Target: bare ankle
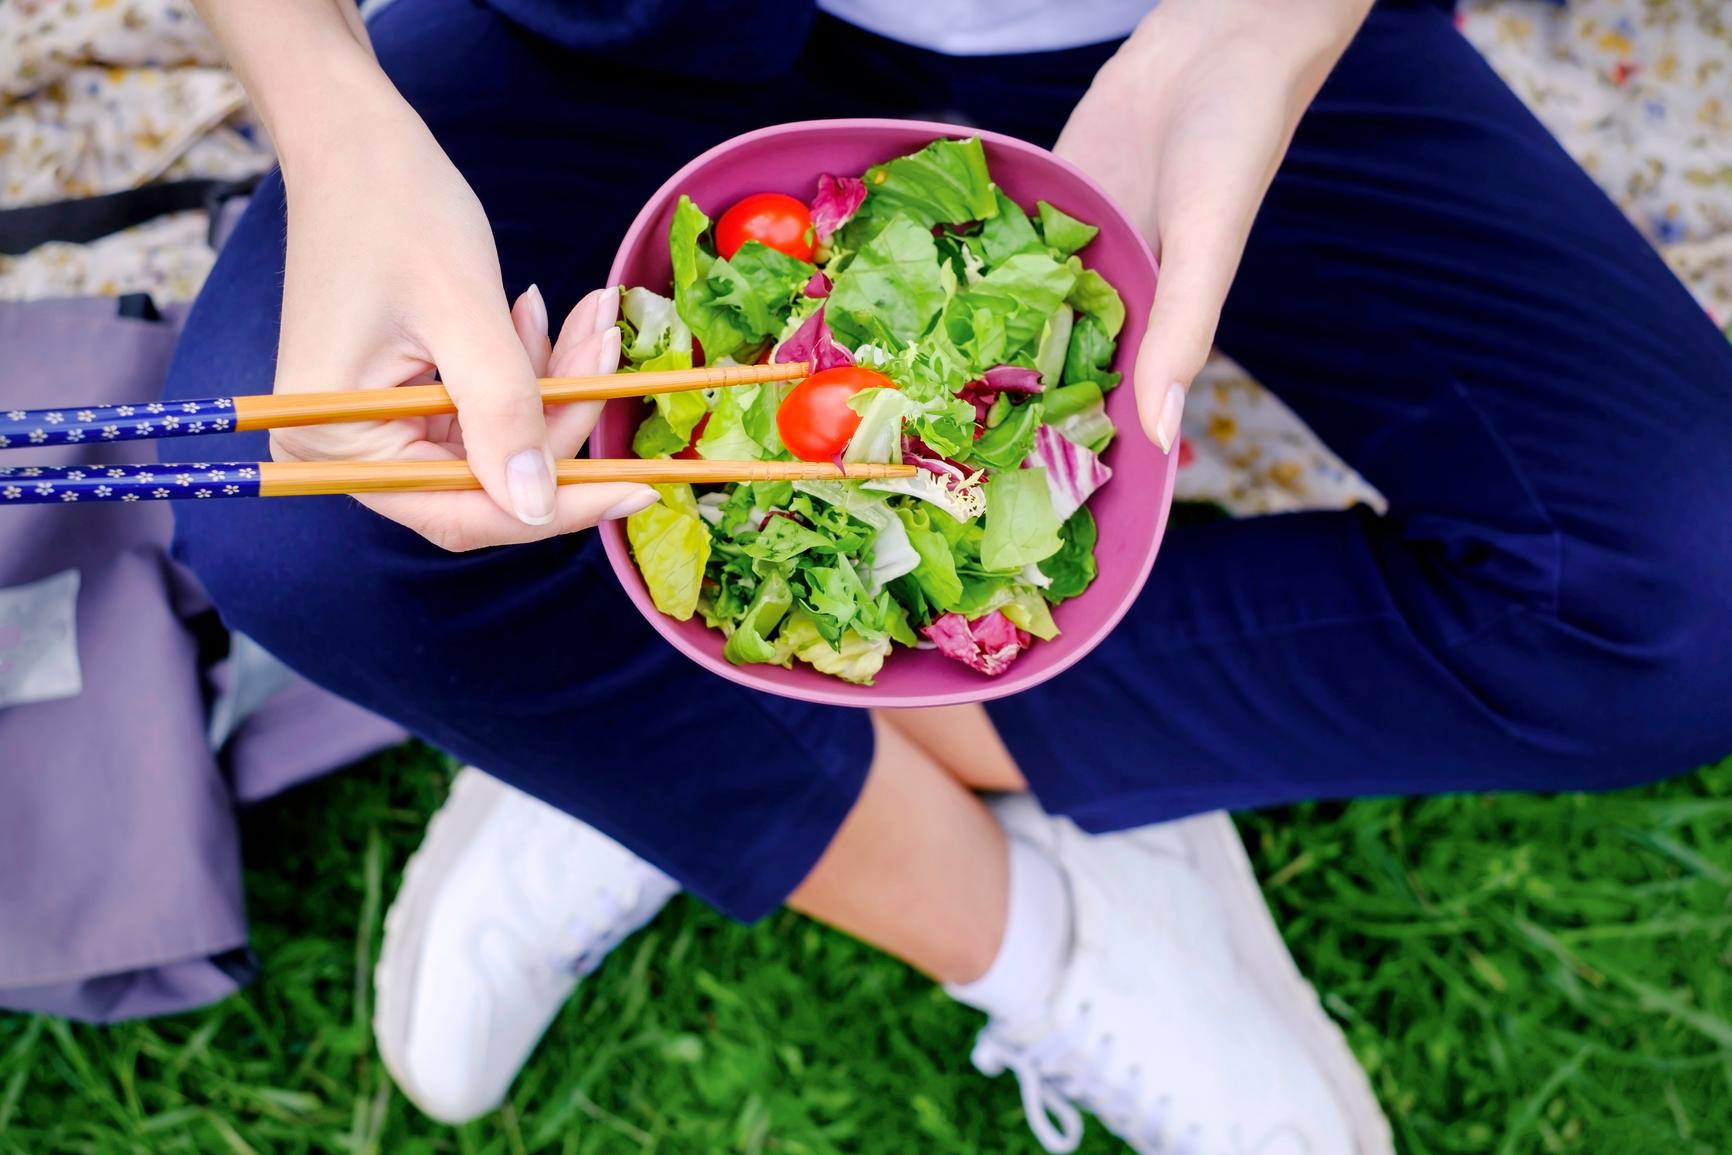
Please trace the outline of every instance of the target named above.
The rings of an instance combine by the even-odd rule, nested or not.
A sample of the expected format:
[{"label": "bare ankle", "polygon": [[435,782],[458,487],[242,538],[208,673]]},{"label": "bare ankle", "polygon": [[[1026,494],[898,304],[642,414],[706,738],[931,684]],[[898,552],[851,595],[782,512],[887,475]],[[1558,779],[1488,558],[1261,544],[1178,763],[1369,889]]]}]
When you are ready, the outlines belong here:
[{"label": "bare ankle", "polygon": [[933,977],[941,983],[952,986],[973,983],[986,974],[997,957],[1003,939],[1003,926],[1001,921],[995,933],[983,929],[976,933],[958,936],[958,941],[942,956],[934,960]]}]

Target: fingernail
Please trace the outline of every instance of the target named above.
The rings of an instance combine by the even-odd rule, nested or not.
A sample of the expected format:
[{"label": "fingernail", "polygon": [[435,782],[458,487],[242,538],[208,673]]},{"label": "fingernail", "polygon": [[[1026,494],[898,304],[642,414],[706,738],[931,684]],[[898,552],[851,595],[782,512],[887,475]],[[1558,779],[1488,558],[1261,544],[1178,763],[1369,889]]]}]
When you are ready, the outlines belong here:
[{"label": "fingernail", "polygon": [[1162,401],[1155,429],[1155,440],[1164,452],[1170,452],[1179,436],[1186,391],[1183,384],[1174,381],[1168,388]]},{"label": "fingernail", "polygon": [[527,525],[538,526],[547,524],[553,520],[555,509],[555,493],[552,472],[547,452],[542,449],[526,449],[515,454],[508,461],[506,467],[507,482],[516,515]]},{"label": "fingernail", "polygon": [[545,302],[537,285],[533,284],[525,291],[525,296],[530,306],[533,324],[538,335],[545,337],[549,334],[549,317]]},{"label": "fingernail", "polygon": [[603,334],[597,356],[595,372],[600,373],[611,373],[618,369],[621,347],[621,331],[616,327]]},{"label": "fingernail", "polygon": [[654,489],[646,487],[612,506],[600,515],[600,520],[606,521],[624,518],[649,507],[660,500],[660,496]]},{"label": "fingernail", "polygon": [[599,333],[616,325],[619,317],[620,301],[620,291],[618,286],[611,286],[602,292],[596,302],[596,318],[594,331]]}]

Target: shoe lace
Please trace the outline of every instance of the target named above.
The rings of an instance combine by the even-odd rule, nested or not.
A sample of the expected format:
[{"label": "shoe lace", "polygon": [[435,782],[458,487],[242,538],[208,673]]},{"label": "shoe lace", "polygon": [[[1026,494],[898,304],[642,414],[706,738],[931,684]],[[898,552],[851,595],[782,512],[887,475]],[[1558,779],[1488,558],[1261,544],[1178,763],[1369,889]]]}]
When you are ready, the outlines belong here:
[{"label": "shoe lace", "polygon": [[1085,1003],[1070,1022],[1027,1045],[1014,1044],[1002,1030],[991,1024],[980,1034],[971,1057],[975,1067],[990,1078],[1008,1070],[1016,1076],[1030,1129],[1051,1155],[1066,1155],[1076,1149],[1084,1133],[1079,1104],[1093,1112],[1109,1128],[1140,1151],[1189,1155],[1191,1135],[1182,1136],[1177,1145],[1167,1147],[1166,1128],[1171,1102],[1144,1085],[1142,1071],[1134,1064],[1115,1064],[1115,1037],[1108,1031],[1096,1031],[1091,1007]]},{"label": "shoe lace", "polygon": [[597,887],[578,911],[569,918],[564,926],[554,955],[549,962],[551,969],[580,977],[595,969],[637,923],[634,916],[645,899],[645,881],[634,873],[631,878],[615,888]]}]

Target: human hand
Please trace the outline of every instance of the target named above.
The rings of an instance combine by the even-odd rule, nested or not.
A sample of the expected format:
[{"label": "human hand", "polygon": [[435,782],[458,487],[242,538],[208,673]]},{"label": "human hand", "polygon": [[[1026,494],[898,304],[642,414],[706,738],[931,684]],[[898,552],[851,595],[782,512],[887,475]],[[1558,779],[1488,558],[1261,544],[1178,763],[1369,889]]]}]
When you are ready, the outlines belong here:
[{"label": "human hand", "polygon": [[540,539],[624,515],[657,500],[653,488],[628,483],[555,487],[551,461],[577,453],[600,412],[596,404],[543,408],[536,377],[614,371],[619,357],[618,292],[591,293],[568,317],[557,346],[549,347],[546,307],[533,288],[508,310],[490,227],[478,200],[426,127],[379,66],[353,4],[291,0],[262,5],[241,0],[195,0],[222,43],[276,146],[288,194],[287,251],[275,391],[282,393],[391,387],[440,377],[456,403],[456,416],[282,430],[272,436],[272,454],[284,460],[468,460],[484,492],[370,495],[359,500],[447,549],[459,550]]},{"label": "human hand", "polygon": [[1133,374],[1141,421],[1148,436],[1168,452],[1177,440],[1186,392],[1210,352],[1219,316],[1257,212],[1300,118],[1369,9],[1369,0],[1162,0],[1099,73],[1071,116],[1054,150],[1097,180],[1142,229],[1161,262],[1156,294]]},{"label": "human hand", "polygon": [[273,455],[281,461],[467,459],[485,491],[366,495],[361,502],[451,551],[537,540],[632,512],[655,501],[655,490],[634,484],[553,485],[552,460],[575,455],[595,424],[599,403],[542,407],[537,377],[612,372],[619,362],[618,289],[599,290],[584,298],[565,321],[557,347],[549,345],[547,308],[533,286],[508,310],[490,227],[478,200],[414,112],[391,91],[342,135],[297,156],[288,180],[288,239],[276,392],[379,388],[440,378],[457,404],[457,415],[278,430],[272,436]]}]

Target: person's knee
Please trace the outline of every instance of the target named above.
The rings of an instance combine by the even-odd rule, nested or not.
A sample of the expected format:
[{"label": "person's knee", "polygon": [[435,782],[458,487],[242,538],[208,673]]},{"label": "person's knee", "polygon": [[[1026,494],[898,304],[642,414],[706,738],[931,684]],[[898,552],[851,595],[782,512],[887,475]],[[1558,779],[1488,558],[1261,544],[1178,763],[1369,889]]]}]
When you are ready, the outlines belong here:
[{"label": "person's knee", "polygon": [[351,530],[338,530],[318,500],[293,499],[280,502],[260,501],[248,503],[248,508],[223,511],[202,504],[182,510],[176,520],[174,556],[194,573],[227,624],[250,635],[269,648],[292,640],[295,635],[319,631],[322,623],[334,617],[333,607],[350,605],[366,592],[352,583],[363,547]]},{"label": "person's knee", "polygon": [[[1614,772],[1634,781],[1680,770],[1732,753],[1732,523],[1718,501],[1688,500],[1678,493],[1653,492],[1642,495],[1650,511],[1641,530],[1612,543],[1578,540],[1566,544],[1565,581],[1561,586],[1556,620],[1563,644],[1579,661],[1533,671],[1536,678],[1569,679],[1579,670],[1582,692],[1570,704],[1570,720],[1581,740],[1602,755]],[[1636,490],[1660,489],[1634,481]],[[1728,459],[1725,476],[1732,477],[1732,459]]]}]

